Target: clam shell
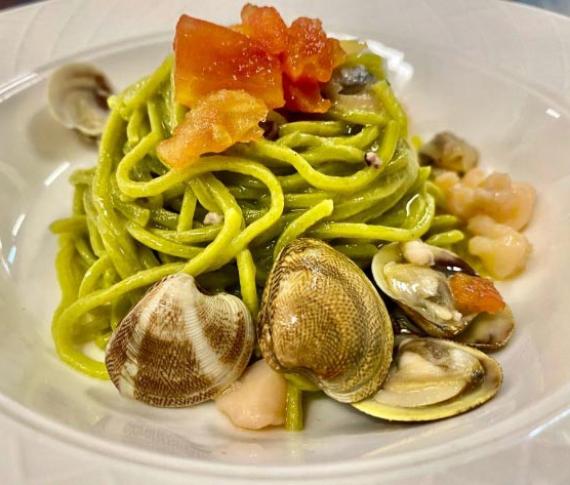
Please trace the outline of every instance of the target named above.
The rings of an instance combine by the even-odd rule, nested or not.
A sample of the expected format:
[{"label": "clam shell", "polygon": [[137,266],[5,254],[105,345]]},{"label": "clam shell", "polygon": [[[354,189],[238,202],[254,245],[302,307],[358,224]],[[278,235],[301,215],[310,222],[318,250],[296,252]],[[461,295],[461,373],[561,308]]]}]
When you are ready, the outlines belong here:
[{"label": "clam shell", "polygon": [[194,405],[213,398],[222,392],[241,376],[250,358],[255,338],[255,328],[251,317],[243,302],[238,298],[230,294],[205,295],[198,288],[193,277],[180,273],[165,278],[151,289],[120,323],[107,346],[105,362],[112,381],[121,394],[157,407],[181,407]]},{"label": "clam shell", "polygon": [[103,73],[93,66],[85,63],[73,63],[62,66],[51,75],[48,84],[48,102],[53,117],[66,128],[72,129],[89,138],[96,138],[101,136],[108,113],[107,99],[112,93],[111,85]]},{"label": "clam shell", "polygon": [[[425,310],[421,312],[404,303],[392,290],[384,271],[388,264],[394,263],[400,263],[404,261],[403,250],[403,244],[395,242],[382,246],[373,259],[371,268],[374,280],[382,292],[394,300],[405,314],[426,333],[431,336],[441,338],[452,338],[466,329],[472,319],[468,316],[464,316],[459,320],[444,320],[434,315],[427,319]],[[424,268],[444,273],[448,267],[450,272],[462,271],[470,274],[471,268],[461,261],[459,257],[449,251],[422,243],[427,248],[435,252],[435,259],[431,265]]]},{"label": "clam shell", "polygon": [[[401,402],[397,402],[397,394],[384,396],[384,389],[380,389],[377,394],[361,402],[353,404],[355,408],[369,415],[391,421],[430,421],[442,419],[464,413],[485,403],[494,397],[502,384],[502,369],[497,361],[476,349],[450,341],[430,338],[406,337],[400,339],[390,373],[383,386],[389,387],[392,375],[401,371],[403,365],[400,357],[403,349],[408,345],[426,344],[432,348],[431,362],[427,366],[427,372],[416,364],[412,368],[409,384],[404,377],[398,387],[403,390],[401,397]],[[471,364],[475,361],[475,366],[467,365],[464,373],[465,381],[461,384],[457,370],[462,364],[451,367],[445,358],[456,355]],[[422,391],[431,399],[421,402]],[[428,370],[434,366],[440,369],[434,373]],[[424,389],[420,383],[427,374]],[[406,398],[411,399],[413,403],[406,402]]]},{"label": "clam shell", "polygon": [[454,339],[459,342],[479,349],[486,352],[493,352],[505,347],[514,333],[515,325],[515,321],[512,311],[507,304],[504,310],[496,314],[483,313],[477,316],[466,329]]},{"label": "clam shell", "polygon": [[449,132],[440,132],[433,139],[421,147],[419,154],[422,163],[435,166],[440,169],[455,171],[463,174],[479,164],[479,154],[477,149],[464,140]]},{"label": "clam shell", "polygon": [[390,318],[382,300],[372,284],[356,264],[342,254],[321,241],[303,238],[296,240],[284,248],[277,258],[271,271],[265,289],[259,319],[260,338],[259,343],[264,359],[277,371],[298,373],[308,378],[332,398],[342,402],[354,402],[365,398],[376,391],[386,376],[392,355],[393,341],[393,332]]},{"label": "clam shell", "polygon": [[[495,351],[505,346],[510,339],[514,331],[515,325],[514,317],[508,305],[501,311],[495,314],[483,313],[467,315],[463,315],[460,320],[442,320],[433,313],[429,319],[426,315],[425,308],[421,311],[403,302],[393,290],[389,282],[386,269],[391,262],[400,263],[406,260],[417,259],[417,265],[447,275],[461,272],[473,276],[478,276],[474,269],[453,252],[418,241],[413,241],[405,244],[399,243],[392,243],[382,246],[373,259],[371,268],[374,279],[380,290],[394,301],[405,316],[398,315],[399,311],[391,313],[400,331],[405,330],[414,334],[449,339],[489,352]],[[411,243],[415,253],[413,258],[405,254]],[[430,262],[424,251],[429,251],[431,258]]]}]

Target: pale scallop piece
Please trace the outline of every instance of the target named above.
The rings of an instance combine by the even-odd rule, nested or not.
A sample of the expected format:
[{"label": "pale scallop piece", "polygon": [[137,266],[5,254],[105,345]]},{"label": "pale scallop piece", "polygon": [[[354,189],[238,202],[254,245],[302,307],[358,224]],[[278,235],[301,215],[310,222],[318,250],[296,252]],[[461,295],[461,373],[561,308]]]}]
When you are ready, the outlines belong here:
[{"label": "pale scallop piece", "polygon": [[282,426],[285,422],[286,399],[287,389],[287,382],[283,376],[269,367],[264,360],[259,360],[249,367],[244,373],[241,378],[222,394],[216,398],[216,404],[219,410],[226,415],[235,426],[246,429],[257,430],[271,426]]},{"label": "pale scallop piece", "polygon": [[486,215],[498,222],[509,226],[516,230],[520,230],[526,226],[532,217],[536,196],[535,189],[529,184],[521,182],[513,182],[508,174],[496,172],[486,176],[481,169],[476,168],[471,170],[461,179],[454,173],[447,172],[440,175],[436,178],[436,184],[445,192],[447,209],[455,215],[465,220],[478,215]]},{"label": "pale scallop piece", "polygon": [[436,176],[435,181],[436,185],[447,195],[450,190],[457,184],[459,183],[461,179],[459,175],[455,172],[449,171],[444,171]]},{"label": "pale scallop piece", "polygon": [[504,279],[516,275],[524,269],[532,251],[532,246],[525,236],[506,225],[497,223],[491,218],[487,216],[477,216],[470,219],[468,229],[476,235],[469,240],[468,251],[472,254],[480,258],[486,270],[494,277],[498,279]]},{"label": "pale scallop piece", "polygon": [[513,182],[507,174],[495,172],[491,174],[482,182],[477,201],[483,208],[483,213],[488,215],[498,222],[509,226],[518,231],[524,228],[531,219],[535,203],[536,195],[536,191],[530,184],[521,182]]},{"label": "pale scallop piece", "polygon": [[480,168],[473,168],[466,173],[462,179],[462,183],[466,186],[471,188],[475,188],[479,186],[484,182],[487,177],[484,170]]}]

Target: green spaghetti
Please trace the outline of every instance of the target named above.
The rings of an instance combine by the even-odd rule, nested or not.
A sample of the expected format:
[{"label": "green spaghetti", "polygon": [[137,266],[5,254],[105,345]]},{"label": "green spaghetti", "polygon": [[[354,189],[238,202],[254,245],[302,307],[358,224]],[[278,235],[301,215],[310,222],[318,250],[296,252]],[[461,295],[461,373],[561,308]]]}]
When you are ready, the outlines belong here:
[{"label": "green spaghetti", "polygon": [[[386,80],[379,78],[370,90],[380,108],[376,111],[346,110],[334,106],[327,114],[299,121],[278,120],[278,137],[234,146],[223,154],[203,156],[199,162],[178,171],[167,168],[156,155],[157,143],[170,136],[186,111],[173,100],[172,59],[168,58],[154,73],[110,100],[111,112],[102,137],[96,169],[76,171],[70,178],[75,191],[71,216],[54,222],[50,228],[60,238],[56,266],[63,297],[54,317],[52,330],[57,352],[66,363],[90,376],[108,378],[104,363],[89,356],[86,345],[94,344],[103,349],[112,331],[149,286],[168,275],[181,271],[195,276],[203,287],[212,291],[226,291],[240,295],[252,314],[257,315],[259,296],[274,258],[291,240],[306,235],[325,240],[363,267],[368,265],[380,242],[405,241],[425,236],[431,244],[450,245],[464,238],[455,217],[435,214],[437,194],[428,180],[429,169],[420,166],[407,138],[407,119]],[[372,156],[377,163],[368,167],[365,160]]]}]

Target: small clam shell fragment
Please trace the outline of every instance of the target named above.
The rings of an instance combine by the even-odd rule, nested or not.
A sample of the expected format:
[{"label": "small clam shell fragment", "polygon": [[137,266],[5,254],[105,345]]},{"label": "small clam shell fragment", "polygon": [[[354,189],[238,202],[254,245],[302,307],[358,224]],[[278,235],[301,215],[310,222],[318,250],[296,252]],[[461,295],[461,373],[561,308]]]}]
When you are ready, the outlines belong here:
[{"label": "small clam shell fragment", "polygon": [[496,361],[478,350],[451,341],[406,336],[397,338],[395,357],[389,373],[380,390],[371,398],[352,405],[363,412],[382,419],[394,421],[429,421],[441,419],[463,413],[483,404],[495,396],[502,382],[502,370]]},{"label": "small clam shell fragment", "polygon": [[457,172],[462,174],[468,171],[477,165],[479,160],[479,154],[477,150],[464,140],[449,132],[443,132],[438,134],[428,143],[422,146],[419,154],[421,163],[433,165],[438,168]]},{"label": "small clam shell fragment", "polygon": [[107,347],[105,361],[111,379],[121,394],[158,407],[181,407],[194,405],[215,397],[240,377],[246,367],[252,352],[255,335],[255,329],[251,316],[243,302],[235,296],[223,293],[212,295],[203,294],[197,286],[193,277],[180,273],[165,278],[151,289],[121,322],[112,336]]},{"label": "small clam shell fragment", "polygon": [[259,343],[263,356],[270,366],[280,372],[297,373],[311,380],[329,396],[340,402],[355,402],[365,398],[376,392],[386,376],[392,356],[393,340],[392,324],[384,304],[375,288],[358,266],[345,256],[321,241],[302,238],[294,241],[284,248],[276,259],[266,284],[259,319],[260,336]]},{"label": "small clam shell fragment", "polygon": [[72,129],[89,138],[97,138],[101,136],[108,113],[107,98],[113,93],[109,82],[103,73],[90,64],[80,63],[66,64],[58,69],[50,76],[48,84],[48,101],[51,112],[55,119],[67,128]]}]

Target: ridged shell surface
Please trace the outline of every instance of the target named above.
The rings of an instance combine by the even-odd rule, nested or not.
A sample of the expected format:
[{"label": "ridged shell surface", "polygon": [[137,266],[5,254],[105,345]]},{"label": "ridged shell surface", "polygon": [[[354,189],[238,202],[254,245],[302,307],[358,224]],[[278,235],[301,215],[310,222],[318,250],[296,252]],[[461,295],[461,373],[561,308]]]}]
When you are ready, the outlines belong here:
[{"label": "ridged shell surface", "polygon": [[120,323],[109,342],[106,353],[106,365],[111,379],[121,394],[157,407],[181,407],[194,405],[213,398],[238,379],[246,367],[252,352],[255,335],[255,329],[251,316],[243,302],[239,298],[228,294],[206,295],[199,290],[193,277],[180,273],[165,278],[151,289]]},{"label": "ridged shell surface", "polygon": [[275,261],[265,288],[259,320],[260,335],[259,342],[264,359],[276,370],[301,373],[311,379],[329,396],[341,402],[355,402],[365,398],[376,392],[386,376],[391,361],[394,338],[390,319],[383,302],[372,284],[358,266],[345,256],[321,241],[303,238],[294,241],[283,250]]}]

